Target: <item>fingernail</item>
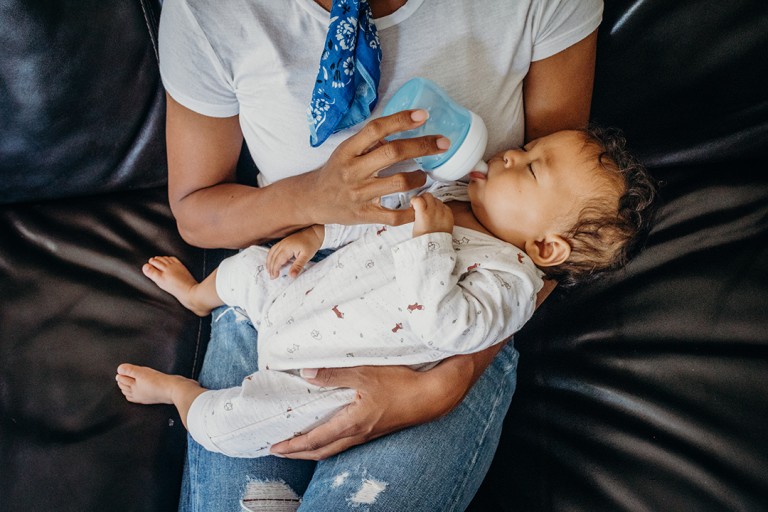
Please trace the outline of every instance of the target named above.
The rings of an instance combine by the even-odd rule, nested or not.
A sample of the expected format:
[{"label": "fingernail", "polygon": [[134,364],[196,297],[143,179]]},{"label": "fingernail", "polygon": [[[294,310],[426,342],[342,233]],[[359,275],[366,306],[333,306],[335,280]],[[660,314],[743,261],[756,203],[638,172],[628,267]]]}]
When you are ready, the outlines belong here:
[{"label": "fingernail", "polygon": [[411,119],[415,122],[420,122],[425,120],[429,117],[429,113],[425,110],[419,109],[420,110],[416,110],[411,113]]},{"label": "fingernail", "polygon": [[318,372],[318,369],[314,368],[305,369],[307,368],[303,369],[300,369],[300,375],[301,377],[306,379],[307,378],[311,379],[316,377]]},{"label": "fingernail", "polygon": [[451,143],[449,139],[444,137],[440,137],[442,138],[437,139],[436,144],[439,149],[447,149],[450,147]]}]

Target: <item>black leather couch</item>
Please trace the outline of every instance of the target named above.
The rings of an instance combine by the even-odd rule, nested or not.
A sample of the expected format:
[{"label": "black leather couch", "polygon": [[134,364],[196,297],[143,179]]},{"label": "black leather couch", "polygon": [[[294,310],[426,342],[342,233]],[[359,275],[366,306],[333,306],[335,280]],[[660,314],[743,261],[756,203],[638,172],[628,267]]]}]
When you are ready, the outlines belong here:
[{"label": "black leather couch", "polygon": [[[517,338],[521,359],[518,389],[493,466],[471,510],[574,511],[633,510],[759,511],[768,509],[768,93],[768,4],[763,0],[703,0],[683,2],[608,0],[600,33],[593,119],[623,128],[641,158],[663,184],[661,211],[646,250],[628,269],[587,290],[552,297]],[[149,255],[178,253],[200,278],[222,254],[188,247],[179,237],[166,201],[163,129],[164,99],[155,59],[159,5],[153,0],[0,0],[0,512],[125,510],[170,511],[176,507],[185,447],[184,430],[172,407],[134,407],[124,401],[113,381],[116,364],[129,359],[193,377],[199,370],[207,339],[207,324],[187,312],[140,274],[139,267]],[[253,169],[244,158],[244,176],[252,177]]]}]

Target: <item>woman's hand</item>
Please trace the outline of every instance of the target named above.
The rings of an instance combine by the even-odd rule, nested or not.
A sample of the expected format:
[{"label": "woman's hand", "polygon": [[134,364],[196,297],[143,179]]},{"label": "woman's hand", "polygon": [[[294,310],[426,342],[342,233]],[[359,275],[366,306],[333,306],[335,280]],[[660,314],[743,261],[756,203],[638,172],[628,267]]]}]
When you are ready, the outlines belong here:
[{"label": "woman's hand", "polygon": [[337,223],[342,224],[381,223],[391,225],[397,225],[413,221],[413,210],[389,210],[380,205],[380,197],[388,194],[410,190],[422,186],[426,180],[423,172],[399,173],[384,177],[377,176],[380,171],[396,163],[417,157],[441,153],[450,147],[450,141],[438,135],[396,140],[389,142],[384,138],[395,133],[416,128],[426,121],[428,114],[423,110],[409,110],[372,120],[365,125],[362,130],[340,144],[321,168],[306,177],[312,182],[305,184],[304,190],[311,193],[314,199],[305,206],[310,209],[311,222],[321,224]]},{"label": "woman's hand", "polygon": [[349,368],[319,370],[316,378],[306,380],[316,385],[349,387],[357,390],[357,398],[328,421],[310,432],[273,445],[271,452],[288,458],[320,460],[336,454],[356,445],[409,426],[426,422],[445,414],[463,397],[464,390],[457,390],[457,383],[435,393],[428,393],[429,372],[418,372],[403,366],[386,366],[382,367],[364,366]]},{"label": "woman's hand", "polygon": [[427,422],[446,414],[458,405],[501,347],[501,343],[475,354],[454,356],[445,360],[429,371],[421,372],[402,366],[369,366],[335,369],[320,369],[314,379],[306,378],[309,382],[321,386],[336,386],[356,389],[358,393],[356,400],[341,410],[327,422],[307,433],[274,445],[271,449],[272,453],[288,458],[318,460],[332,456],[349,448],[403,428]]},{"label": "woman's hand", "polygon": [[450,145],[449,140],[439,136],[428,136],[387,142],[384,137],[401,131],[415,129],[426,121],[427,114],[425,110],[405,111],[370,121],[362,130],[339,145],[325,164],[317,170],[282,179],[264,187],[247,186],[236,182],[236,169],[243,139],[238,117],[216,118],[201,115],[183,106],[167,95],[167,132],[169,179],[169,201],[184,241],[196,246],[216,248],[240,248],[285,236],[313,224],[350,224],[369,223],[400,224],[414,220],[412,209],[396,211],[383,208],[378,200],[382,195],[410,190],[423,184],[426,176],[420,171],[377,177],[379,171],[401,161],[445,151]]}]

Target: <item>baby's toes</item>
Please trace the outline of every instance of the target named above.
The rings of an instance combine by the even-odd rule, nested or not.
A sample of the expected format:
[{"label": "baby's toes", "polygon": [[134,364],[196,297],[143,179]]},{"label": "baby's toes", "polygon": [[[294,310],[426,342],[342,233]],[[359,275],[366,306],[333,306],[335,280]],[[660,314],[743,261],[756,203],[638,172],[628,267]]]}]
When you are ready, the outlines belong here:
[{"label": "baby's toes", "polygon": [[162,271],[168,264],[167,257],[163,256],[154,256],[148,260],[148,264]]},{"label": "baby's toes", "polygon": [[162,276],[162,272],[154,265],[150,263],[142,265],[142,273],[147,277],[154,281],[158,280]]}]

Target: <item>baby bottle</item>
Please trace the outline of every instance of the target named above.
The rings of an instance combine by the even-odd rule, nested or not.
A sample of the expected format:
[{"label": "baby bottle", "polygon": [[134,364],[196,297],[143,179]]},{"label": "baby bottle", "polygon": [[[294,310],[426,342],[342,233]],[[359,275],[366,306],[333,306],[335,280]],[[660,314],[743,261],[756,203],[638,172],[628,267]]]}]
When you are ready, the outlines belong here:
[{"label": "baby bottle", "polygon": [[[430,113],[426,122],[418,128],[388,136],[387,141],[429,135],[442,135],[451,141],[451,147],[444,153],[416,158],[414,160],[431,178],[441,181],[453,181],[461,179],[472,171],[487,172],[488,166],[482,159],[487,143],[487,129],[482,119],[476,114],[454,102],[438,85],[427,79],[418,77],[410,80],[398,89],[383,109],[382,116],[390,115],[403,110],[424,109]],[[420,189],[416,189],[407,192],[391,194],[381,198],[382,206],[392,209],[401,209],[410,207],[410,198],[417,195]]]},{"label": "baby bottle", "polygon": [[429,135],[442,135],[451,141],[451,147],[444,153],[416,158],[415,162],[434,179],[442,181],[451,181],[458,180],[474,170],[487,173],[487,166],[482,159],[487,143],[487,130],[483,121],[479,116],[454,102],[438,85],[427,79],[418,77],[410,80],[398,89],[383,109],[383,117],[403,110],[423,109],[429,112],[429,117],[425,123],[416,129],[397,133],[386,139],[391,140]]}]

